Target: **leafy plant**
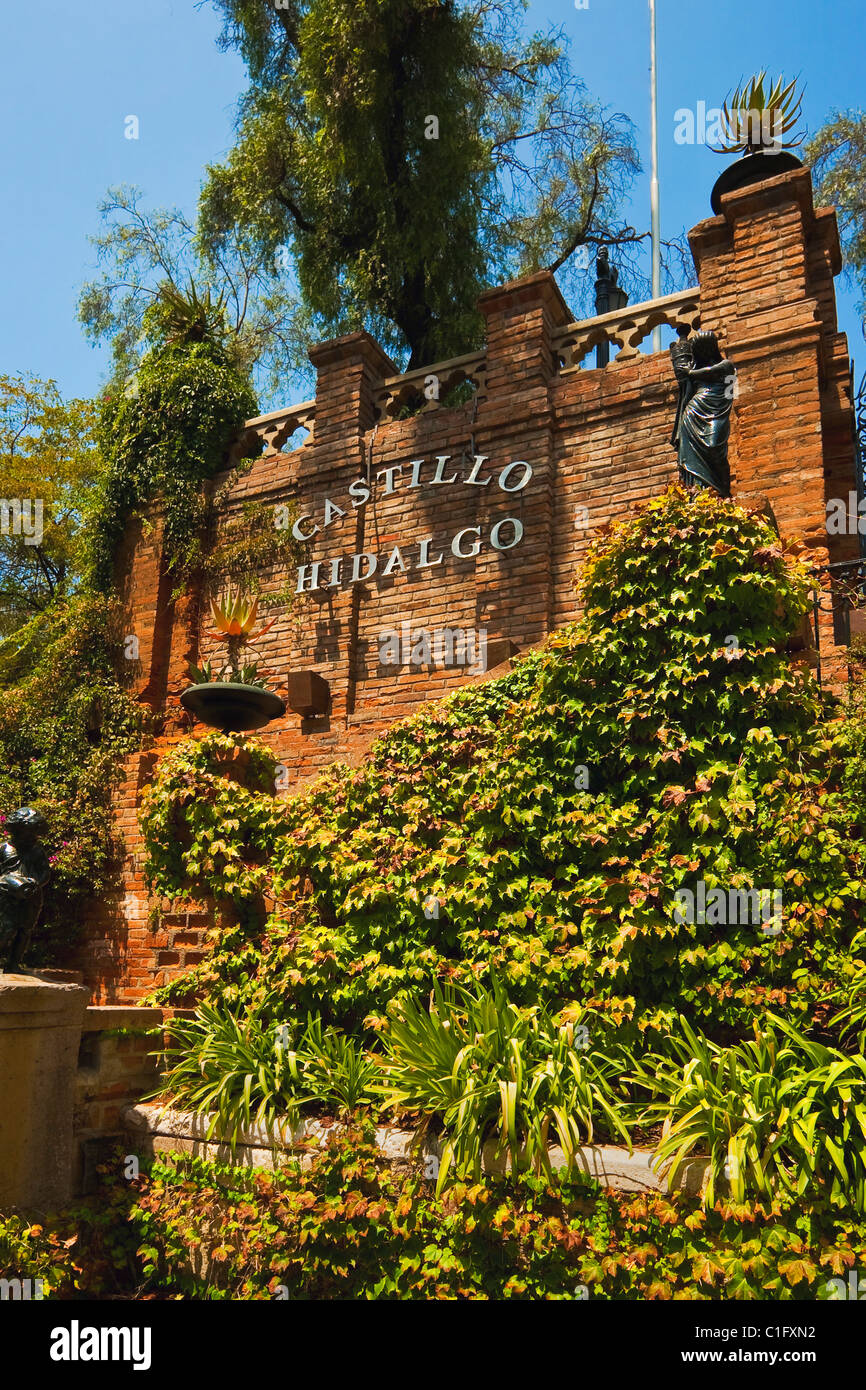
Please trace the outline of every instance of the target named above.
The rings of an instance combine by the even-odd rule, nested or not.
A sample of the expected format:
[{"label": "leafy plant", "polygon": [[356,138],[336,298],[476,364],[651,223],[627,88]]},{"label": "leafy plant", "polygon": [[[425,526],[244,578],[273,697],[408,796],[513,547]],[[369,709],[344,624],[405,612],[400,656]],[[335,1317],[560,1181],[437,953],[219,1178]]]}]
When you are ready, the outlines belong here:
[{"label": "leafy plant", "polygon": [[234,1148],[242,1131],[261,1124],[271,1137],[278,1120],[293,1126],[297,1122],[300,1075],[296,1052],[280,1044],[273,1031],[264,1027],[260,1010],[253,1010],[242,1020],[226,1009],[204,1003],[193,1018],[174,1017],[166,1023],[167,1044],[163,1054],[168,1067],[154,1096],[169,1096],[180,1106],[210,1117],[206,1137],[210,1139],[215,1134]]},{"label": "leafy plant", "polygon": [[337,1029],[325,1027],[317,1015],[308,1021],[299,1039],[298,1056],[308,1098],[315,1102],[336,1106],[339,1113],[352,1111],[374,1099],[381,1076],[380,1059],[365,1051],[350,1037]]},{"label": "leafy plant", "polygon": [[[851,939],[863,924],[863,781],[851,776],[852,724],[789,659],[784,645],[809,605],[808,572],[762,517],[708,494],[694,500],[674,488],[597,545],[583,573],[583,619],[559,632],[505,676],[424,707],[379,740],[359,767],[332,766],[301,796],[274,796],[275,756],[264,743],[248,738],[183,742],[161,761],[141,820],[152,887],[167,899],[211,893],[244,919],[214,933],[214,953],[159,994],[166,1003],[201,994],[235,1003],[273,995],[353,1034],[383,1026],[389,1000],[420,996],[438,981],[468,987],[492,968],[515,1004],[557,1009],[574,999],[633,1032],[665,1032],[678,1012],[719,1040],[750,1036],[752,1020],[770,1007],[800,1024],[827,1017],[838,981],[853,965]],[[677,918],[677,892],[700,881],[737,890],[771,888],[783,894],[783,931],[772,937],[746,918],[722,926]],[[255,777],[245,784],[246,759],[255,761]],[[734,660],[725,639],[733,632],[739,647]]]},{"label": "leafy plant", "polygon": [[856,954],[866,948],[866,932],[859,932],[851,943],[850,980],[840,988],[838,997],[844,1000],[843,1007],[831,1018],[831,1026],[840,1028],[843,1039],[856,1033],[856,1043],[861,1053],[866,1051],[866,961]]},{"label": "leafy plant", "polygon": [[[259,598],[245,594],[239,586],[233,594],[224,595],[211,601],[211,615],[216,631],[208,635],[225,639],[228,650],[228,661],[215,678],[220,681],[227,679],[231,682],[249,684],[264,689],[264,683],[258,680],[256,662],[240,666],[239,656],[244,645],[253,640],[253,632],[259,604]],[[255,632],[256,637],[261,636],[273,626],[275,618]],[[190,673],[194,679],[201,674],[198,668],[190,666]],[[208,662],[206,670],[211,669]]]},{"label": "leafy plant", "polygon": [[480,1178],[486,1140],[493,1139],[493,1161],[509,1163],[512,1170],[550,1171],[549,1146],[555,1137],[563,1151],[569,1171],[573,1170],[581,1144],[592,1141],[596,1122],[628,1141],[628,1130],[621,1117],[615,1080],[619,1062],[594,1046],[582,1047],[580,1013],[560,1022],[541,1006],[522,1009],[511,1003],[494,977],[492,990],[434,989],[429,1011],[410,1001],[396,1002],[384,1040],[388,1057],[384,1090],[390,1106],[441,1118],[446,1131],[437,1191],[456,1178]]},{"label": "leafy plant", "polygon": [[618,1300],[813,1300],[834,1297],[833,1281],[864,1265],[866,1250],[862,1221],[810,1202],[737,1204],[728,1200],[704,1209],[692,1198],[604,1191],[582,1174],[525,1175],[454,1184],[438,1196],[417,1172],[394,1171],[373,1147],[372,1124],[359,1124],[334,1138],[306,1167],[256,1173],[178,1156],[158,1158],[131,1211],[147,1286],[193,1298],[267,1300],[279,1292],[293,1300]]},{"label": "leafy plant", "polygon": [[721,128],[727,138],[723,144],[713,151],[720,153],[749,153],[766,148],[793,149],[802,144],[802,136],[785,143],[781,137],[793,131],[802,113],[802,96],[797,93],[797,78],[785,85],[783,77],[770,81],[765,70],[739,86],[724,102],[721,117]]},{"label": "leafy plant", "polygon": [[256,412],[256,402],[248,378],[238,369],[224,335],[213,328],[200,304],[188,303],[184,329],[178,291],[165,289],[144,313],[145,332],[151,344],[126,390],[113,389],[102,402],[97,436],[108,465],[101,482],[92,545],[91,565],[93,582],[106,592],[112,588],[115,550],[131,514],[160,497],[164,511],[164,534],[169,562],[179,576],[193,571],[201,558],[201,536],[209,516],[202,484],[225,466],[228,443],[244,421]]},{"label": "leafy plant", "polygon": [[46,840],[52,872],[28,964],[62,962],[76,936],[86,903],[112,886],[118,846],[110,793],[123,771],[125,757],[140,747],[148,723],[141,707],[121,686],[116,671],[121,662],[117,604],[108,599],[82,594],[55,604],[0,644],[0,816],[29,803],[42,812],[49,826]]},{"label": "leafy plant", "polygon": [[164,1055],[169,1065],[154,1095],[167,1097],[201,1115],[210,1116],[206,1138],[216,1137],[234,1150],[242,1131],[261,1124],[272,1139],[283,1125],[295,1127],[301,1109],[312,1104],[334,1107],[341,1113],[371,1099],[371,1085],[378,1076],[378,1064],[349,1038],[323,1027],[319,1017],[307,1020],[294,1047],[291,1042],[288,1025],[273,1023],[275,1003],[260,1005],[241,1019],[226,1008],[203,1004],[192,1018],[175,1017],[166,1024],[167,1044]]},{"label": "leafy plant", "polygon": [[850,1056],[808,1039],[788,1022],[768,1013],[766,1026],[755,1026],[755,1039],[725,1047],[698,1036],[683,1018],[678,1032],[666,1040],[666,1054],[650,1053],[638,1066],[636,1078],[653,1095],[663,1097],[648,1104],[644,1113],[665,1122],[655,1160],[661,1171],[675,1170],[690,1153],[709,1154],[710,1165],[704,1202],[712,1206],[722,1190],[728,1189],[734,1202],[774,1198],[780,1191],[797,1200],[823,1191],[829,1200],[866,1213],[866,1057]]},{"label": "leafy plant", "polygon": [[214,671],[210,661],[206,661],[200,667],[190,662],[187,668],[191,680],[196,684],[203,684],[222,681],[227,679],[258,688],[265,689],[267,684],[258,677],[258,664],[254,662],[237,667],[233,672],[228,664]]}]

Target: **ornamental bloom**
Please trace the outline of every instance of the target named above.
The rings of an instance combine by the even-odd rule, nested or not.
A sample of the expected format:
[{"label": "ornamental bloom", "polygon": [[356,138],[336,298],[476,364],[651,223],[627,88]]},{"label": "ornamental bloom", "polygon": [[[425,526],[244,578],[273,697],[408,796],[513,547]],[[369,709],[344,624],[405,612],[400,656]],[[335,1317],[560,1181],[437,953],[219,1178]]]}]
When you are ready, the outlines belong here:
[{"label": "ornamental bloom", "polygon": [[[243,637],[250,640],[258,609],[259,598],[250,599],[239,587],[234,595],[230,595],[211,601],[211,616],[217,630],[206,635],[214,637]],[[255,637],[261,636],[272,627],[276,618],[256,632]]]}]

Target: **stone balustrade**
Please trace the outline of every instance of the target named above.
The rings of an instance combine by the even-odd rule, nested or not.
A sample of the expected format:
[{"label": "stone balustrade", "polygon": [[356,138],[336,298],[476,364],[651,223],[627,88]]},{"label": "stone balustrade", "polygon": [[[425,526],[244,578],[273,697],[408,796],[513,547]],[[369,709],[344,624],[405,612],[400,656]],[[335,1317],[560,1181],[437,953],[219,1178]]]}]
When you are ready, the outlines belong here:
[{"label": "stone balustrade", "polygon": [[[553,337],[561,374],[578,369],[583,358],[596,346],[607,342],[619,348],[613,361],[618,364],[637,358],[641,344],[656,326],[669,325],[682,337],[700,327],[700,291],[697,287],[564,326]],[[486,397],[486,352],[481,350],[383,379],[374,397],[374,407],[380,421],[396,420],[402,412],[432,411],[439,409],[455,389],[468,383],[479,401]],[[299,427],[313,431],[317,403],[313,400],[285,407],[247,421],[231,447],[229,462],[234,467],[243,459],[263,452],[265,456],[276,454]]]},{"label": "stone balustrade", "polygon": [[375,397],[374,403],[380,419],[396,419],[404,407],[414,411],[419,407],[428,411],[438,409],[456,387],[469,383],[474,388],[477,399],[483,399],[485,392],[485,377],[486,355],[483,351],[468,354],[410,372],[385,379]]},{"label": "stone balustrade", "polygon": [[232,444],[229,459],[230,466],[234,467],[244,458],[258,455],[263,452],[265,456],[281,452],[284,444],[298,428],[304,428],[313,433],[316,403],[312,400],[276,410],[247,421]]},{"label": "stone balustrade", "polygon": [[554,335],[553,346],[559,358],[561,374],[580,369],[581,362],[592,349],[606,342],[620,349],[613,358],[613,365],[619,365],[634,359],[640,355],[640,345],[657,326],[670,326],[681,336],[686,336],[700,327],[700,289],[696,287],[567,325]]}]

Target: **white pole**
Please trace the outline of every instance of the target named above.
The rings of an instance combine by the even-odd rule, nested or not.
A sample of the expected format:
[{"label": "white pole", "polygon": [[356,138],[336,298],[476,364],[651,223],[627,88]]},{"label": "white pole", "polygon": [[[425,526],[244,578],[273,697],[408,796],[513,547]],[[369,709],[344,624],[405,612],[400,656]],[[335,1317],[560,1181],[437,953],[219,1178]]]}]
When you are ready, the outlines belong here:
[{"label": "white pole", "polygon": [[[650,76],[651,98],[651,235],[652,261],[652,298],[657,299],[660,295],[660,232],[659,209],[658,152],[657,90],[656,37],[656,15],[655,0],[649,0],[650,18]],[[653,331],[652,343],[654,352],[661,351],[661,329],[658,325]]]}]

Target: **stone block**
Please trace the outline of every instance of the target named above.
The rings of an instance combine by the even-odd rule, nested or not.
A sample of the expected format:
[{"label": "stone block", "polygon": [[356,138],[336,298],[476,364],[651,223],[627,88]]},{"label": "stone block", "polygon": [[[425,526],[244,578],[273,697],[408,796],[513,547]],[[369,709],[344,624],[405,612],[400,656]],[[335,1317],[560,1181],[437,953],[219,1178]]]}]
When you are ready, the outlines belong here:
[{"label": "stone block", "polygon": [[43,1213],[68,1201],[72,1192],[73,1162],[73,1119],[78,1051],[88,991],[80,985],[50,981],[22,974],[0,974],[0,1212],[16,1208],[25,1212]]}]

